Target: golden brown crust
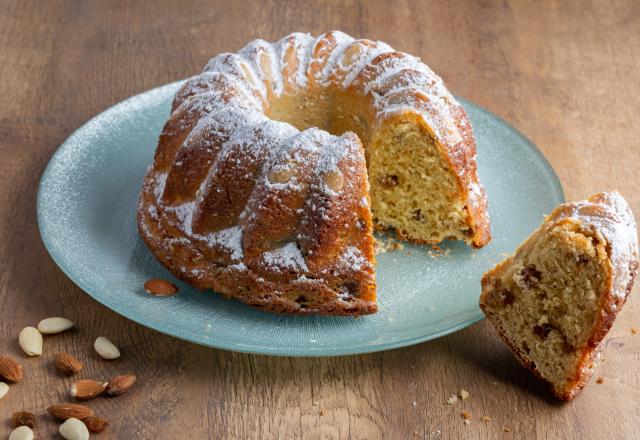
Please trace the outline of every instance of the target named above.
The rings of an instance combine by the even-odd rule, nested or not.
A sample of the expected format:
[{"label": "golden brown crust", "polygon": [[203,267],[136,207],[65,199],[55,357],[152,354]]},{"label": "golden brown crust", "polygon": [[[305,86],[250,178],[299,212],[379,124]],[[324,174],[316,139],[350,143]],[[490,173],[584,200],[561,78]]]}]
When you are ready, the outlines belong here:
[{"label": "golden brown crust", "polygon": [[[572,400],[590,379],[596,366],[604,339],[632,288],[638,269],[638,245],[635,221],[629,207],[620,194],[614,191],[594,195],[584,201],[560,205],[547,217],[542,225],[516,250],[514,254],[483,275],[480,306],[500,337],[510,348],[521,364],[547,383],[558,398],[565,401]],[[580,347],[579,359],[573,372],[562,389],[556,389],[537,369],[534,363],[511,340],[509,335],[502,326],[500,320],[488,304],[488,296],[494,288],[496,282],[513,263],[515,259],[547,231],[566,222],[576,225],[583,234],[592,237],[606,252],[607,259],[602,264],[606,277],[603,290],[600,295],[599,313],[584,347]]]},{"label": "golden brown crust", "polygon": [[[344,90],[371,104],[369,128],[399,112],[411,116],[434,136],[443,156],[458,178],[459,196],[466,209],[470,245],[481,247],[490,240],[485,193],[477,179],[475,158],[476,147],[465,112],[444,87],[441,80],[414,57],[395,51],[384,43],[354,39],[335,30],[315,40],[305,34],[292,34],[273,44],[256,39],[236,54],[220,54],[209,62],[201,74],[188,80],[179,90],[172,105],[172,113],[160,137],[153,165],[145,180],[138,211],[138,227],[145,242],[161,262],[177,276],[201,289],[211,288],[227,296],[269,311],[286,313],[348,315],[374,313],[376,308],[372,223],[368,200],[367,172],[362,143],[352,132],[337,137],[313,128],[300,132],[289,125],[271,120],[264,115],[275,98],[302,93],[312,96],[330,88]],[[377,104],[388,97],[389,104]]]}]

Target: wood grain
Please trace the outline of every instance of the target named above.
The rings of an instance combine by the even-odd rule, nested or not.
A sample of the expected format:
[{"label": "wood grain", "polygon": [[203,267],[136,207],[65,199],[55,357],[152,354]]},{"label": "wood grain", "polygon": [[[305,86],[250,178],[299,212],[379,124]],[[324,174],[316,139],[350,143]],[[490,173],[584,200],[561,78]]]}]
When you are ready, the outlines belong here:
[{"label": "wood grain", "polygon": [[[70,380],[52,374],[51,361],[54,352],[67,350],[85,362],[84,378],[105,378],[116,373],[135,372],[140,380],[127,394],[116,398],[97,398],[88,404],[112,422],[102,439],[254,438],[357,439],[393,438],[638,438],[637,423],[640,406],[635,390],[640,389],[640,335],[633,337],[629,328],[640,323],[640,300],[637,286],[609,337],[601,368],[602,384],[592,383],[572,404],[563,405],[551,400],[539,384],[520,368],[484,322],[453,335],[413,347],[368,355],[320,359],[269,358],[214,350],[179,341],[131,323],[93,301],[64,276],[47,255],[37,230],[35,208],[37,184],[42,171],[58,145],[88,118],[128,96],[197,72],[216,52],[237,50],[253,38],[275,39],[297,29],[315,34],[333,29],[386,42],[402,50],[419,55],[444,78],[451,90],[502,116],[539,146],[560,176],[568,198],[575,199],[607,188],[618,188],[639,215],[640,132],[635,126],[640,100],[640,3],[634,0],[609,2],[397,1],[252,2],[248,1],[54,1],[8,0],[0,6],[0,322],[0,351],[21,358],[27,375],[0,403],[0,438],[8,436],[10,413],[20,409],[38,413],[37,438],[53,436],[58,427],[43,411],[50,404],[67,399]],[[17,345],[18,330],[52,314],[66,316],[77,322],[77,331],[46,338],[45,356],[35,359],[22,356]],[[98,335],[106,335],[119,345],[124,355],[114,362],[101,361],[90,347]],[[442,403],[463,387],[472,394],[468,401],[451,406]],[[459,412],[469,410],[473,420],[466,426]],[[493,418],[490,422],[479,421],[484,414]]]}]

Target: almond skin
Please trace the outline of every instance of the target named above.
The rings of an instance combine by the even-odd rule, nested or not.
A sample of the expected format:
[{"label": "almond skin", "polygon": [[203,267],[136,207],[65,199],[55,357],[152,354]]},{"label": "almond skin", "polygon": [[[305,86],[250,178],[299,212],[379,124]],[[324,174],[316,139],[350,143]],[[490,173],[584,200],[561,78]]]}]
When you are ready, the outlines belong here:
[{"label": "almond skin", "polygon": [[81,400],[85,400],[90,399],[97,396],[105,391],[107,387],[107,382],[100,382],[92,380],[88,380],[79,380],[72,384],[70,391],[71,395],[76,398]]},{"label": "almond skin", "polygon": [[69,403],[63,403],[59,404],[53,405],[47,408],[47,412],[57,419],[64,420],[71,418],[76,418],[81,420],[94,415],[93,410],[88,407],[84,405]]},{"label": "almond skin", "polygon": [[90,432],[95,433],[99,433],[104,431],[107,427],[109,423],[106,419],[101,417],[95,416],[91,416],[84,419],[83,421],[87,427]]},{"label": "almond skin", "polygon": [[56,354],[54,358],[54,367],[58,373],[67,376],[71,376],[77,373],[82,370],[83,364],[78,359],[66,352],[62,352]]},{"label": "almond skin", "polygon": [[113,378],[108,382],[107,390],[107,394],[114,396],[120,395],[126,392],[136,381],[136,375],[126,374],[124,375],[120,375]]},{"label": "almond skin", "polygon": [[23,370],[22,365],[18,363],[15,359],[7,356],[0,356],[0,378],[3,378],[11,382],[19,382],[23,377]]},{"label": "almond skin", "polygon": [[144,283],[144,290],[148,293],[155,296],[170,296],[174,295],[178,292],[178,288],[173,284],[165,280],[159,279],[150,279]]},{"label": "almond skin", "polygon": [[34,428],[36,421],[35,415],[33,413],[25,411],[20,411],[12,413],[12,422],[14,427],[25,426],[32,428]]}]

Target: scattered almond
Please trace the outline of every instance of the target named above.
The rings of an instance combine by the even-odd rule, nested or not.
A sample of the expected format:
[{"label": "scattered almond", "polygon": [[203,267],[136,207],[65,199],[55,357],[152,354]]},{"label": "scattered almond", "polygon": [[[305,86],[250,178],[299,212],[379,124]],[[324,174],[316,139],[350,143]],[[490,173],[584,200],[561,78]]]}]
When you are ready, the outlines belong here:
[{"label": "scattered almond", "polygon": [[174,295],[178,292],[178,288],[173,284],[165,280],[161,279],[150,279],[144,283],[144,290],[148,293],[157,296],[170,296]]},{"label": "scattered almond", "polygon": [[482,416],[481,420],[484,422],[488,422],[492,421],[492,418],[489,416],[485,416],[487,415],[483,416]]},{"label": "scattered almond", "polygon": [[64,352],[60,352],[55,355],[54,360],[54,366],[57,372],[62,375],[71,376],[77,373],[82,370],[83,364],[76,358],[68,353]]},{"label": "scattered almond", "polygon": [[83,419],[95,415],[92,409],[84,405],[77,404],[71,403],[63,403],[59,404],[50,406],[47,410],[52,416],[58,419],[65,420],[71,418]]},{"label": "scattered almond", "polygon": [[9,386],[4,382],[0,382],[0,398],[1,400],[4,396],[5,397],[9,390]]},{"label": "scattered almond", "polygon": [[94,347],[97,353],[103,358],[109,360],[115,359],[120,357],[120,352],[118,348],[109,340],[105,337],[101,336],[95,340]]},{"label": "scattered almond", "polygon": [[19,382],[23,377],[23,370],[22,365],[18,363],[15,359],[7,356],[0,356],[0,378],[3,378],[11,382]]},{"label": "scattered almond", "polygon": [[597,385],[598,384],[600,384],[604,383],[604,378],[600,377],[596,380]]},{"label": "scattered almond", "polygon": [[459,396],[461,400],[466,400],[470,397],[470,393],[466,390],[465,389],[461,389],[459,393]]},{"label": "scattered almond", "polygon": [[108,382],[107,390],[107,394],[115,396],[120,395],[126,392],[136,381],[136,375],[126,374],[124,375],[120,375],[113,378]]},{"label": "scattered almond", "polygon": [[467,411],[462,411],[461,414],[462,418],[466,420],[472,419],[471,418],[471,414]]},{"label": "scattered almond", "polygon": [[85,400],[93,398],[102,393],[106,390],[107,386],[107,382],[100,382],[93,380],[82,379],[75,382],[71,385],[70,393],[74,397],[81,400]]},{"label": "scattered almond", "polygon": [[35,426],[36,420],[35,416],[33,413],[25,411],[20,411],[12,413],[12,422],[14,427],[25,426],[32,428]]},{"label": "scattered almond", "polygon": [[89,432],[87,427],[81,420],[72,417],[66,420],[59,428],[59,432],[65,440],[89,440]]},{"label": "scattered almond", "polygon": [[636,327],[632,327],[630,330],[633,335],[634,333],[634,335],[639,333],[639,329]]},{"label": "scattered almond", "polygon": [[107,428],[109,421],[101,417],[91,416],[84,419],[83,420],[89,431],[95,433],[103,432]]},{"label": "scattered almond", "polygon": [[55,334],[63,332],[70,329],[74,326],[74,323],[68,319],[60,317],[50,317],[40,321],[37,328],[40,333],[45,334]]},{"label": "scattered almond", "polygon": [[32,356],[38,356],[42,354],[43,344],[43,338],[41,333],[36,328],[32,327],[26,327],[19,333],[19,344],[22,349],[27,355]]},{"label": "scattered almond", "polygon": [[21,426],[16,428],[11,432],[9,436],[9,440],[34,440],[34,434],[31,428],[27,426]]},{"label": "scattered almond", "polygon": [[508,427],[505,427],[503,428],[504,432],[512,432],[512,429]]}]

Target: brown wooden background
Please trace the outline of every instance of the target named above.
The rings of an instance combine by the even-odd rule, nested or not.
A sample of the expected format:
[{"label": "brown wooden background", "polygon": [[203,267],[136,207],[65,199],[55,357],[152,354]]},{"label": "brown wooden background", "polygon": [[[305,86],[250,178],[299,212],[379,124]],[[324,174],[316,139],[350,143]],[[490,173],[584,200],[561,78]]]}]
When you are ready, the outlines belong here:
[{"label": "brown wooden background", "polygon": [[[50,354],[63,349],[76,353],[86,362],[85,377],[104,377],[116,371],[134,371],[140,381],[130,393],[116,399],[97,398],[89,404],[112,422],[103,439],[300,438],[374,439],[379,438],[638,438],[640,338],[629,331],[640,324],[640,293],[637,286],[611,334],[599,372],[605,383],[590,385],[572,404],[556,404],[516,363],[484,322],[445,338],[404,349],[360,356],[320,359],[269,358],[214,350],[182,342],[129,322],[84,295],[52,262],[41,243],[36,223],[35,202],[38,179],[50,156],[70,133],[93,115],[129,96],[197,72],[216,52],[237,50],[252,38],[276,39],[296,29],[316,34],[336,28],[357,36],[383,40],[397,48],[418,55],[443,76],[450,89],[505,118],[539,145],[560,176],[569,200],[600,190],[617,187],[640,216],[640,131],[636,126],[640,101],[640,2],[634,0],[597,2],[399,1],[256,2],[252,1],[51,1],[1,0],[0,15],[0,351],[21,358],[27,375],[0,403],[0,438],[9,434],[9,413],[20,408],[39,413],[38,438],[49,438],[58,428],[43,411],[51,403],[65,399],[69,382],[50,373]],[[77,322],[77,331],[46,340],[45,356],[36,360],[22,357],[16,343],[19,329],[50,315],[64,315]],[[94,337],[106,334],[120,345],[124,356],[113,363],[100,362],[91,348]],[[472,393],[465,405],[446,406],[443,401],[462,387]],[[466,408],[474,418],[469,425],[463,424],[460,411]],[[482,415],[492,416],[492,422],[480,422]]]}]

